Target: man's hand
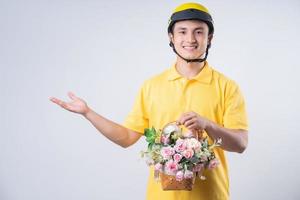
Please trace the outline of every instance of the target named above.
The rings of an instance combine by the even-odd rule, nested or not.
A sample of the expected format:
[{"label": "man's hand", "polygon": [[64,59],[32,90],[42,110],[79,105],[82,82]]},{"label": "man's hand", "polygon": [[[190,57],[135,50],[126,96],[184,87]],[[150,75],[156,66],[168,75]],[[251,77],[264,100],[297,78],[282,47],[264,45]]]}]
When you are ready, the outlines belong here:
[{"label": "man's hand", "polygon": [[67,110],[72,112],[81,114],[85,115],[89,111],[89,107],[88,107],[86,102],[82,99],[76,96],[72,92],[68,92],[68,96],[74,101],[69,102],[65,102],[61,100],[54,97],[51,97],[50,100],[63,108]]},{"label": "man's hand", "polygon": [[209,120],[205,118],[194,112],[189,112],[182,114],[178,120],[176,121],[180,124],[183,125],[188,129],[193,132],[202,132],[206,129],[210,122]]},{"label": "man's hand", "polygon": [[221,147],[225,150],[229,151],[242,153],[247,147],[248,141],[248,132],[247,130],[239,129],[231,129],[223,127],[214,122],[207,119],[194,112],[189,112],[182,114],[180,117],[176,122],[182,125],[183,125],[193,133],[199,133],[204,131],[205,130],[208,135],[213,139],[216,140],[220,138],[222,139],[222,143]]},{"label": "man's hand", "polygon": [[68,92],[68,96],[73,100],[70,102],[65,102],[61,100],[51,96],[50,100],[65,109],[72,112],[81,114],[88,120],[93,124],[93,126],[107,138],[113,142],[125,148],[128,147],[136,142],[142,135],[143,134],[128,129],[114,122],[107,119],[93,111],[92,109],[88,107],[86,102],[82,99],[78,97],[75,96],[72,92]]}]

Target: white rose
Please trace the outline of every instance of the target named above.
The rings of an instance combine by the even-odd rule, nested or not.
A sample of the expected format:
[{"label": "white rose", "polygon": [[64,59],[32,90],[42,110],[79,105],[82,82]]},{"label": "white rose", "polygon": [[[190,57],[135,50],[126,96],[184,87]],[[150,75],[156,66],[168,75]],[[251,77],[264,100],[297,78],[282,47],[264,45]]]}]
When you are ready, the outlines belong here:
[{"label": "white rose", "polygon": [[165,128],[164,126],[163,132],[164,134],[168,135],[172,133],[173,132],[179,132],[179,127],[175,124],[171,124],[167,125]]}]

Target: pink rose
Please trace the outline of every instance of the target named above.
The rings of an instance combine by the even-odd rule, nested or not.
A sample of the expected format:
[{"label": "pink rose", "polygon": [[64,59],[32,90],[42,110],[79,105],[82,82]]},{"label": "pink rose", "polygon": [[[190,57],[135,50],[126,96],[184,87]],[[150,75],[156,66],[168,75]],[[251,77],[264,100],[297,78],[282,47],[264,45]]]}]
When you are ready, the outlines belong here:
[{"label": "pink rose", "polygon": [[166,173],[170,175],[174,175],[175,173],[178,169],[178,164],[172,160],[170,160],[165,163],[165,167]]},{"label": "pink rose", "polygon": [[201,148],[201,145],[199,141],[195,138],[192,138],[188,139],[187,143],[187,147],[190,148],[197,150]]},{"label": "pink rose", "polygon": [[182,170],[180,172],[179,170],[176,174],[176,180],[178,181],[182,181],[184,177],[184,174]]},{"label": "pink rose", "polygon": [[188,179],[193,178],[194,173],[192,171],[188,170],[186,170],[184,174],[184,178]]},{"label": "pink rose", "polygon": [[208,169],[213,169],[217,167],[219,163],[218,159],[214,158],[216,159],[211,160],[208,165]]},{"label": "pink rose", "polygon": [[194,155],[194,151],[190,149],[186,149],[183,153],[183,156],[188,159],[192,157]]},{"label": "pink rose", "polygon": [[168,136],[162,135],[161,138],[161,142],[166,145],[169,144],[170,141]]},{"label": "pink rose", "polygon": [[200,158],[201,163],[202,162],[204,162],[208,161],[208,157],[206,155],[202,155]]},{"label": "pink rose", "polygon": [[180,162],[180,160],[181,160],[183,156],[181,154],[175,153],[177,154],[174,154],[173,158],[176,163]]},{"label": "pink rose", "polygon": [[176,143],[174,147],[177,152],[182,152],[187,148],[185,140],[184,140],[180,138],[176,141]]},{"label": "pink rose", "polygon": [[167,160],[171,158],[171,155],[172,157],[175,153],[175,150],[171,147],[162,147],[161,152],[162,157]]}]

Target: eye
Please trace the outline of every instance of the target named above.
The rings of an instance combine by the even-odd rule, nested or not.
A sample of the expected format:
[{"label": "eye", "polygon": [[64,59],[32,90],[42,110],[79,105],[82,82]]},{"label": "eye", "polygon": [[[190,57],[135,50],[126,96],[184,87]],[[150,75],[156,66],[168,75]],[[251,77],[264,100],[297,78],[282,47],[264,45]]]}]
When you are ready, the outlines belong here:
[{"label": "eye", "polygon": [[202,34],[204,32],[202,31],[198,30],[200,31],[196,31],[196,34]]},{"label": "eye", "polygon": [[177,33],[181,34],[185,34],[187,32],[184,31],[180,31]]}]

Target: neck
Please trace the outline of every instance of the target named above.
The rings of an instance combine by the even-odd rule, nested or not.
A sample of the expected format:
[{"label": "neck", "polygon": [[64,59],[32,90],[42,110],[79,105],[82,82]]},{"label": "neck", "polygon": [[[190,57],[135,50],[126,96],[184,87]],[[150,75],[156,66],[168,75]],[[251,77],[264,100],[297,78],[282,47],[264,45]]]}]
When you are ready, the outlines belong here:
[{"label": "neck", "polygon": [[188,63],[184,60],[179,57],[177,57],[176,66],[176,68],[179,74],[188,79],[190,79],[196,76],[201,71],[205,64],[205,62],[200,62],[202,63],[196,62],[190,62]]}]

